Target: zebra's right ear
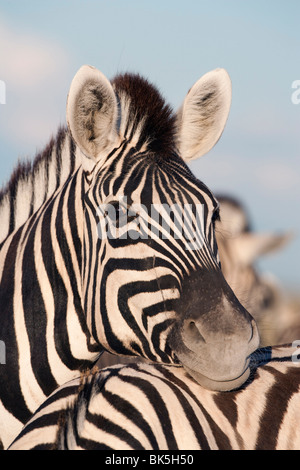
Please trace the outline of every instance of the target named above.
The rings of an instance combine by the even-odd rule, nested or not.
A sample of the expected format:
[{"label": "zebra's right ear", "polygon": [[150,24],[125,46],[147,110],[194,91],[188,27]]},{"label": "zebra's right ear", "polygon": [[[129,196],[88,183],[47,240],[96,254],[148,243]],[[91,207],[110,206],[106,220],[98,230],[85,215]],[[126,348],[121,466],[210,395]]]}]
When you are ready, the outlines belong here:
[{"label": "zebra's right ear", "polygon": [[78,71],[72,81],[69,92],[67,102],[67,121],[69,129],[74,140],[84,155],[93,160],[93,164],[101,158],[101,154],[109,148],[117,138],[116,125],[118,110],[116,97],[112,87],[108,79],[98,70],[92,66],[84,65]]},{"label": "zebra's right ear", "polygon": [[231,81],[227,72],[223,69],[217,69],[206,74],[195,83],[188,93],[180,109],[177,114],[177,145],[181,156],[186,162],[200,157],[209,151],[218,141],[224,129],[229,113],[231,102]]},{"label": "zebra's right ear", "polygon": [[231,239],[230,241],[233,247],[233,251],[237,260],[243,265],[250,265],[263,256],[273,253],[280,250],[291,241],[293,237],[293,233],[289,232],[282,234],[265,233],[245,232],[236,237]]}]

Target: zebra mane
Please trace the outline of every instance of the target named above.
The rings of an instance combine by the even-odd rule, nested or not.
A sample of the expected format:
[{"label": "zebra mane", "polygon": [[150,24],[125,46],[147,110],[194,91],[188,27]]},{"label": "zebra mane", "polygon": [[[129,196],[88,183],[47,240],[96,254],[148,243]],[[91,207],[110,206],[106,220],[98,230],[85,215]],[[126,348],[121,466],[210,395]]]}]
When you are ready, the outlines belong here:
[{"label": "zebra mane", "polygon": [[[60,411],[58,418],[58,424],[55,441],[53,444],[52,450],[61,450],[67,442],[67,444],[73,446],[79,436],[80,432],[81,423],[84,423],[90,402],[95,392],[97,393],[101,389],[105,375],[100,370],[96,364],[92,369],[83,370],[81,373],[77,393],[72,396],[66,407]],[[75,412],[76,418],[71,415]]]},{"label": "zebra mane", "polygon": [[[147,143],[147,147],[150,152],[165,156],[170,155],[174,152],[176,128],[176,117],[171,107],[167,104],[156,87],[151,84],[145,79],[137,74],[126,73],[117,76],[111,81],[121,105],[121,122],[125,121],[126,128],[124,134],[130,133],[129,138],[137,132],[139,135],[139,140],[140,144]],[[126,116],[123,115],[125,110]]]},{"label": "zebra mane", "polygon": [[25,223],[31,215],[39,209],[67,179],[77,168],[80,162],[78,157],[76,157],[76,147],[72,140],[66,127],[60,127],[55,137],[52,137],[44,149],[36,155],[32,161],[20,161],[14,170],[9,180],[0,192],[0,244],[6,239],[6,237]]},{"label": "zebra mane", "polygon": [[[62,126],[58,130],[56,136],[52,137],[44,149],[36,155],[33,161],[20,161],[11,176],[8,182],[0,191],[0,244],[13,232],[23,225],[31,215],[35,213],[74,172],[82,162],[79,152],[66,127]],[[145,142],[149,151],[164,157],[174,153],[176,126],[176,119],[171,107],[167,105],[157,89],[146,80],[138,75],[130,74],[117,75],[112,82],[119,100],[122,114],[121,119],[124,125],[124,136],[129,139],[136,134],[139,134],[139,142],[142,146]]]}]

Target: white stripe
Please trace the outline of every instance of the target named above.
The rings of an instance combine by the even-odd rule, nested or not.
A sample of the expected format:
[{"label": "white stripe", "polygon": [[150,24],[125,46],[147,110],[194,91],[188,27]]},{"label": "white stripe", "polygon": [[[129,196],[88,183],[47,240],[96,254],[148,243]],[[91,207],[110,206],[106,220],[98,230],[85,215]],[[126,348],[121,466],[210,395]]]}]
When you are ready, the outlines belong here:
[{"label": "white stripe", "polygon": [[19,382],[25,402],[30,411],[34,412],[39,405],[44,401],[46,397],[36,380],[35,376],[32,369],[30,345],[26,326],[22,300],[22,274],[23,276],[22,265],[24,252],[24,248],[26,245],[26,241],[21,237],[19,244],[16,258],[15,281],[15,287],[13,300],[14,320],[14,324],[19,361]]},{"label": "white stripe", "polygon": [[10,413],[6,409],[0,400],[0,417],[1,415],[0,424],[0,435],[4,448],[8,447],[14,438],[16,438],[24,425],[18,420]]},{"label": "white stripe", "polygon": [[0,243],[7,237],[9,229],[10,213],[10,201],[8,195],[5,195],[0,206],[0,218],[1,222],[0,227]]},{"label": "white stripe", "polygon": [[[41,217],[37,226],[34,244],[34,255],[35,267],[45,307],[47,319],[46,336],[47,351],[48,355],[47,360],[52,373],[57,383],[60,384],[67,380],[69,377],[70,372],[68,368],[61,360],[56,350],[56,347],[54,334],[55,306],[52,287],[47,274],[43,261],[41,248],[42,246],[42,226],[43,218]],[[53,213],[53,218],[55,223],[55,218]]]},{"label": "white stripe", "polygon": [[[73,291],[70,281],[69,274],[63,261],[63,259],[58,242],[56,238],[56,229],[55,225],[58,205],[60,201],[60,197],[57,197],[53,206],[50,231],[52,238],[52,246],[56,267],[66,288],[68,300],[67,309],[67,326],[70,348],[72,356],[80,360],[93,360],[97,358],[97,353],[91,353],[88,349],[88,339],[81,327],[74,304]],[[70,371],[68,368],[69,373],[68,377],[64,377],[63,381],[69,380],[74,377],[76,377],[76,371]],[[68,234],[60,234],[61,236],[65,236],[69,239]]]}]

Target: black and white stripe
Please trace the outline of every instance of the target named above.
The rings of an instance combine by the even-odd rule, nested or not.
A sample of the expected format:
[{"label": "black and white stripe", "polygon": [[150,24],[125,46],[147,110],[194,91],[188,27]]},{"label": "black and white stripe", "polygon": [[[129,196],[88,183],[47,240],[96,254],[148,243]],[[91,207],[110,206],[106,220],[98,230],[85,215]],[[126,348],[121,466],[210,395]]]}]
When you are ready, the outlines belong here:
[{"label": "black and white stripe", "polygon": [[241,389],[230,392],[213,392],[204,389],[190,378],[181,367],[140,363],[128,365],[117,365],[100,371],[96,369],[61,387],[39,408],[12,445],[10,450],[48,449],[68,450],[226,450],[298,450],[300,446],[299,428],[300,398],[300,367],[296,349],[288,346],[262,348],[252,355],[251,376]]},{"label": "black and white stripe", "polygon": [[[283,342],[279,340],[285,329],[283,325],[289,321],[289,313],[286,306],[280,300],[280,288],[273,282],[258,268],[257,263],[262,257],[282,248],[291,238],[290,233],[268,233],[254,231],[250,217],[243,203],[233,196],[226,194],[216,194],[220,209],[220,219],[216,221],[215,228],[216,238],[223,275],[244,307],[249,311],[256,321],[260,335],[260,346],[287,343],[299,338],[297,321]],[[99,368],[106,367],[120,362],[125,363],[131,362],[135,359],[122,358],[104,352],[98,363]]]},{"label": "black and white stripe", "polygon": [[[220,270],[213,226],[218,213],[218,203],[207,187],[192,175],[183,160],[196,158],[209,150],[220,137],[228,115],[230,103],[230,81],[225,71],[219,70],[207,74],[192,87],[177,118],[155,88],[139,76],[127,75],[119,76],[111,83],[96,69],[86,66],[77,73],[72,83],[68,99],[67,118],[70,131],[62,131],[32,166],[18,171],[3,193],[0,208],[5,215],[0,254],[0,303],[1,307],[0,340],[6,344],[6,365],[0,365],[0,438],[6,447],[36,409],[56,387],[77,376],[80,370],[91,367],[104,349],[117,354],[142,356],[156,362],[180,363],[201,383],[211,388],[227,389],[245,381],[249,373],[248,355],[258,346],[258,335],[253,319],[238,301],[224,279]],[[116,222],[127,237],[99,237],[99,225],[106,216],[107,205],[119,208]],[[185,227],[188,238],[175,236],[176,220],[165,213],[164,205],[189,206],[191,211]],[[222,368],[218,360],[219,347],[224,347]],[[201,217],[197,219],[197,205],[202,207]],[[170,228],[170,235],[163,237],[166,226]],[[123,225],[123,214],[130,215]],[[151,213],[154,204],[157,217]],[[136,212],[130,214],[134,203]]]},{"label": "black and white stripe", "polygon": [[7,184],[0,193],[0,218],[1,222],[0,231],[0,246],[9,235],[23,225],[65,182],[81,164],[81,158],[72,139],[63,126],[58,131],[56,137],[51,139],[49,143],[44,150],[37,154],[33,162],[20,162]]}]

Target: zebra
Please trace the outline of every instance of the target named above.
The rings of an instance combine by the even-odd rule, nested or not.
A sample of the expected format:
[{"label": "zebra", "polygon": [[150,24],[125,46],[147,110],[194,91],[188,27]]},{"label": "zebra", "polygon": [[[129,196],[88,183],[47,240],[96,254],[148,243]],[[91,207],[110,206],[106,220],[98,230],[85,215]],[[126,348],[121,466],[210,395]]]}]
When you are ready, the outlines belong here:
[{"label": "zebra", "polygon": [[257,349],[251,356],[251,375],[240,389],[229,392],[218,392],[204,389],[185,372],[184,368],[163,364],[138,363],[112,366],[102,370],[95,368],[59,388],[42,404],[9,448],[9,450],[236,450],[300,450],[300,380],[299,349],[290,345]]},{"label": "zebra", "polygon": [[[180,364],[202,385],[209,388],[227,390],[242,384],[249,375],[249,355],[259,346],[259,337],[255,321],[237,299],[225,280],[220,269],[214,227],[219,215],[219,205],[211,191],[191,173],[185,163],[208,152],[220,138],[227,120],[231,101],[231,81],[224,68],[208,72],[193,85],[176,115],[155,87],[139,75],[125,73],[110,81],[98,69],[86,65],[79,69],[72,81],[67,100],[67,129],[63,128],[32,164],[24,164],[17,168],[0,198],[0,216],[3,223],[0,250],[0,301],[1,309],[0,338],[6,345],[6,365],[0,366],[0,438],[5,449],[39,405],[60,385],[78,376],[80,370],[91,368],[104,350],[119,355],[144,357],[153,362]],[[188,208],[184,234],[177,235],[182,228],[180,214]],[[175,209],[167,214],[168,206]]]},{"label": "zebra", "polygon": [[[280,344],[294,340],[290,338],[286,341],[279,341],[270,335],[270,326],[274,330],[280,329],[280,325],[274,325],[279,316],[274,313],[278,308],[278,289],[265,274],[259,271],[256,266],[256,262],[263,257],[283,248],[291,239],[293,235],[289,232],[280,233],[258,232],[253,229],[248,211],[240,200],[230,195],[215,194],[220,205],[220,219],[216,223],[216,238],[222,271],[226,280],[240,301],[256,320],[260,335],[260,346],[266,346],[270,344]],[[283,305],[280,304],[279,308],[283,313]]]},{"label": "zebra", "polygon": [[[226,280],[244,307],[249,311],[256,321],[260,337],[260,347],[272,344],[282,344],[294,341],[300,336],[294,333],[294,335],[289,334],[282,338],[279,333],[285,330],[282,320],[288,316],[287,308],[280,300],[280,292],[278,286],[271,282],[266,275],[257,269],[256,263],[260,258],[283,248],[291,239],[291,233],[271,233],[258,232],[253,229],[248,211],[243,203],[236,197],[229,194],[215,194],[219,203],[220,211],[220,220],[216,221],[215,228],[216,238],[222,271]],[[102,354],[97,364],[101,368],[115,364],[133,362],[141,358],[124,358],[106,353]]]}]

